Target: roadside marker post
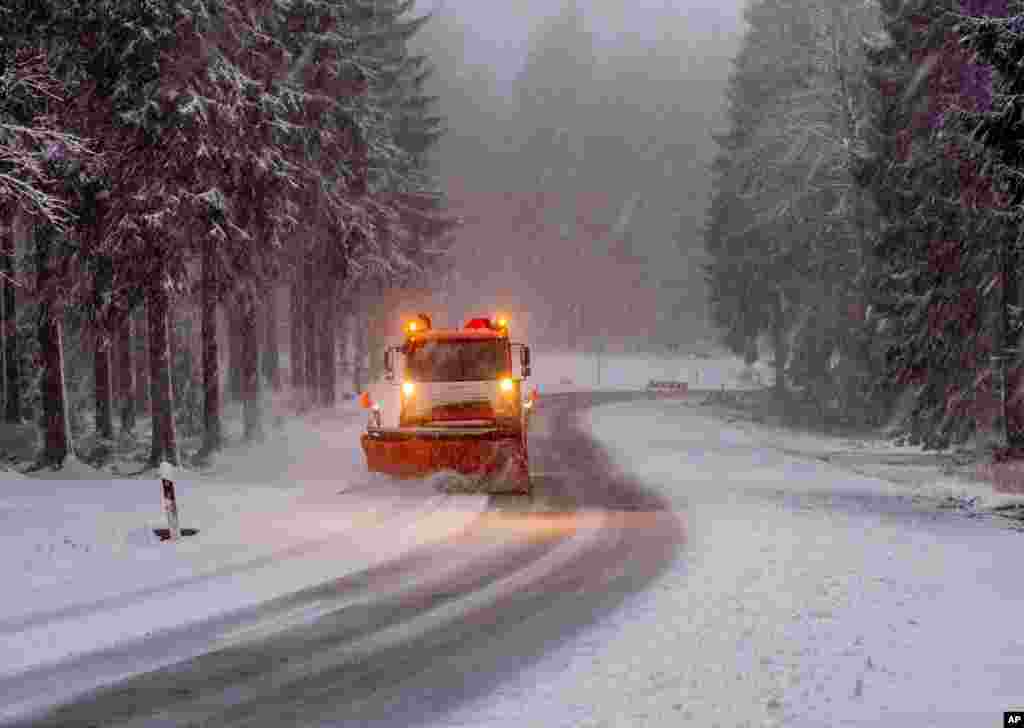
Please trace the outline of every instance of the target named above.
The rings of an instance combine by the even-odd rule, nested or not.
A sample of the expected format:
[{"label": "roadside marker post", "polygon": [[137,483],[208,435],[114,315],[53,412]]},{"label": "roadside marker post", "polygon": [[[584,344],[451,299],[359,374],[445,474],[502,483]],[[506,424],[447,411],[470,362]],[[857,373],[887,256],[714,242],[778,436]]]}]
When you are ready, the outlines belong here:
[{"label": "roadside marker post", "polygon": [[179,525],[178,511],[174,489],[173,476],[173,467],[165,461],[160,465],[160,475],[162,483],[162,493],[164,509],[167,515],[168,523],[168,539],[172,541],[178,540],[181,536]]}]

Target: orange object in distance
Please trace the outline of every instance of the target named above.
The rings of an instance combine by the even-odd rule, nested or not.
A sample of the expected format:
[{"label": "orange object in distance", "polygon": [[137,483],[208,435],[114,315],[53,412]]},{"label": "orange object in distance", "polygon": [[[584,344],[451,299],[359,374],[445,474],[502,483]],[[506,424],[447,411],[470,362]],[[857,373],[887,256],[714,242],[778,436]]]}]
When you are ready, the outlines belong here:
[{"label": "orange object in distance", "polygon": [[360,403],[363,409],[367,409],[372,408],[373,402],[368,392],[363,391],[360,396]]},{"label": "orange object in distance", "polygon": [[429,331],[432,327],[432,322],[430,316],[424,313],[419,313],[416,318],[407,322],[405,329],[410,335],[421,331]]}]

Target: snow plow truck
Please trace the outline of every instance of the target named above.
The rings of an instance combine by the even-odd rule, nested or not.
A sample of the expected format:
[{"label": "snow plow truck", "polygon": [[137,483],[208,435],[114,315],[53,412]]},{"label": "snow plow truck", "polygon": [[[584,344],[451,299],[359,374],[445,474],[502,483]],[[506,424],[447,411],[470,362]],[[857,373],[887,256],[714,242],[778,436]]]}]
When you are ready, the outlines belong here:
[{"label": "snow plow truck", "polygon": [[[491,493],[510,492],[530,494],[527,437],[530,414],[538,396],[536,390],[524,397],[524,380],[530,376],[530,349],[525,345],[510,342],[508,319],[502,317],[469,319],[460,329],[433,329],[429,315],[422,314],[405,324],[403,344],[385,349],[385,382],[397,388],[398,426],[383,426],[382,403],[373,400],[368,392],[361,394],[362,405],[371,412],[361,443],[369,470],[400,478],[416,478],[451,470],[464,476],[457,481],[467,490]],[[513,362],[518,361],[519,373],[514,372]]]}]

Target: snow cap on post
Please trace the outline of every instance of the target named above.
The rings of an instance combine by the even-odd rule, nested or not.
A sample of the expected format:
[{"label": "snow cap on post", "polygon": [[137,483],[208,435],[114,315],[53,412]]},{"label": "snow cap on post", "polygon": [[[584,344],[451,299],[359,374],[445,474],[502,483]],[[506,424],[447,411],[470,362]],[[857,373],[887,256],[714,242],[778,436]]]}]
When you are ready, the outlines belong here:
[{"label": "snow cap on post", "polygon": [[168,461],[162,461],[159,467],[159,473],[162,480],[173,480],[174,474],[174,468]]}]

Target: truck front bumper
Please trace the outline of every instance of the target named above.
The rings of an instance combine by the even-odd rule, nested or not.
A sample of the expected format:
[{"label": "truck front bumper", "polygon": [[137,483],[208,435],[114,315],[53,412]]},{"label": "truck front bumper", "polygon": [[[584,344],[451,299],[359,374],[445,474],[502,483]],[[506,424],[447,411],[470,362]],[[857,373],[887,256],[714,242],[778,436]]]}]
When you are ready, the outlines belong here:
[{"label": "truck front bumper", "polygon": [[453,471],[478,479],[486,492],[514,491],[529,492],[527,452],[522,434],[495,428],[410,427],[406,428],[370,428],[360,437],[369,470],[401,478],[416,478],[443,471]]}]

